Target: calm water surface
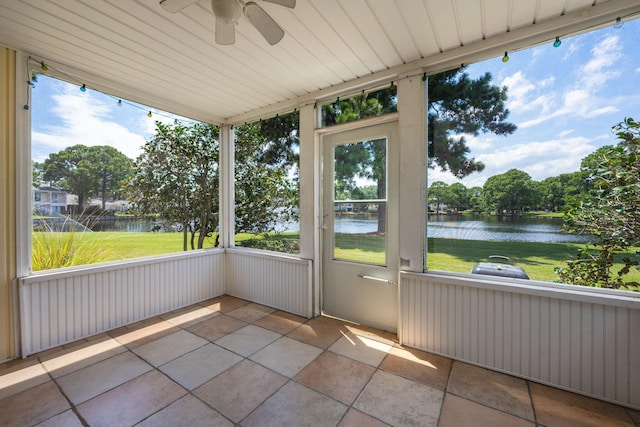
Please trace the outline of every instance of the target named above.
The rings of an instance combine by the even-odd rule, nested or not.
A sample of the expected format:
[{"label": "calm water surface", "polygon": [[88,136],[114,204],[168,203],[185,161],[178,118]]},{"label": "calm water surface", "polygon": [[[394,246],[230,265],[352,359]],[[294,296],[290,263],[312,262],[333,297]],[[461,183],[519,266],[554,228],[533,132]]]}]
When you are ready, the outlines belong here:
[{"label": "calm water surface", "polygon": [[[430,215],[427,230],[428,237],[474,240],[522,241],[527,242],[585,242],[589,240],[587,236],[567,234],[563,232],[562,219],[556,218],[525,218],[466,216]],[[377,228],[377,220],[366,214],[336,214],[335,231],[339,233],[362,233],[375,232]]]}]

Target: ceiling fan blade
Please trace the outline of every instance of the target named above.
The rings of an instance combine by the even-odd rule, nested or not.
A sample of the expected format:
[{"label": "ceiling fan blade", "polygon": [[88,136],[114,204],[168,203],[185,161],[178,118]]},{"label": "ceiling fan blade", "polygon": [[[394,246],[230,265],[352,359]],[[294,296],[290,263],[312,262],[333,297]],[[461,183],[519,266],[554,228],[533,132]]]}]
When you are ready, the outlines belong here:
[{"label": "ceiling fan blade", "polygon": [[266,2],[272,3],[291,8],[295,8],[296,4],[296,0],[263,0]]},{"label": "ceiling fan blade", "polygon": [[274,45],[280,41],[284,36],[284,32],[280,26],[258,5],[254,2],[249,2],[245,4],[244,12],[246,17],[251,22],[267,41],[270,45]]},{"label": "ceiling fan blade", "polygon": [[175,13],[192,4],[199,0],[161,0],[160,5],[166,10],[171,13]]},{"label": "ceiling fan blade", "polygon": [[215,43],[222,45],[231,45],[235,43],[235,22],[231,21],[227,21],[219,17],[216,17],[215,30]]}]

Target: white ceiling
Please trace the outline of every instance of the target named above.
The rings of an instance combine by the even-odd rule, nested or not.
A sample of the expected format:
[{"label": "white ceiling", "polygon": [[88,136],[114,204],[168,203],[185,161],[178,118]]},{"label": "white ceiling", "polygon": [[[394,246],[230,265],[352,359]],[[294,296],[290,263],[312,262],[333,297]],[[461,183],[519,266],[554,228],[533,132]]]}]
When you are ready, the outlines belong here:
[{"label": "white ceiling", "polygon": [[321,100],[352,89],[355,82],[359,89],[384,84],[404,73],[420,70],[429,71],[492,56],[603,24],[611,25],[616,16],[627,17],[640,11],[640,1],[634,0],[299,0],[294,10],[264,2],[259,3],[285,29],[285,37],[278,45],[270,46],[244,17],[238,24],[235,46],[219,46],[214,43],[214,21],[209,0],[202,0],[175,14],[167,13],[159,4],[159,0],[0,0],[0,44],[25,52],[37,61],[43,60],[78,83],[193,118],[217,123],[245,121],[265,114]]}]

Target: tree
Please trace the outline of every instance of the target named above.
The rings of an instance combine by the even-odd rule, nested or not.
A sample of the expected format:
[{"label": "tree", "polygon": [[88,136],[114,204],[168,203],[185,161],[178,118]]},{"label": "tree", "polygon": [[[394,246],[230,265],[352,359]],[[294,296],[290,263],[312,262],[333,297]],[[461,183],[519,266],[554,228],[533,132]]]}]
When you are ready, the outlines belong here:
[{"label": "tree", "polygon": [[[376,199],[386,199],[386,145],[383,140],[372,140],[354,144],[343,145],[340,150],[336,151],[335,170],[336,187],[342,191],[349,191],[353,193],[357,187],[355,177],[375,181],[377,190]],[[354,96],[323,107],[323,113],[325,125],[343,123],[397,111],[396,88],[388,88],[375,92]],[[386,225],[386,203],[378,203],[378,234],[384,234]]]},{"label": "tree", "polygon": [[588,191],[588,187],[585,183],[586,179],[585,173],[581,171],[576,172],[561,174],[557,176],[549,177],[540,182],[539,188],[541,200],[540,199],[541,206],[545,209],[556,212],[563,211],[568,204],[575,200],[581,194]]},{"label": "tree", "polygon": [[429,204],[434,204],[436,209],[436,214],[438,214],[440,210],[441,205],[445,203],[450,198],[449,193],[449,186],[442,181],[435,181],[429,186],[428,191],[428,196]]},{"label": "tree", "polygon": [[464,136],[453,137],[452,135],[468,134],[476,136],[481,132],[489,132],[499,135],[509,135],[517,129],[515,125],[506,121],[510,111],[504,106],[507,99],[507,88],[491,85],[492,75],[487,73],[473,80],[464,71],[466,67],[460,68],[429,76],[428,81],[428,142],[429,166],[433,168],[438,167],[444,171],[449,171],[458,178],[462,178],[474,172],[484,170],[484,164],[472,158],[468,158],[469,151]]},{"label": "tree", "polygon": [[289,172],[293,166],[297,164],[293,148],[297,143],[298,114],[292,114],[287,116],[274,118],[256,123],[247,124],[236,128],[235,174],[236,232],[262,232],[275,231],[277,225],[297,219],[297,209],[299,196],[296,181],[290,179]]},{"label": "tree", "polygon": [[483,201],[486,210],[499,214],[506,212],[513,214],[530,206],[534,202],[536,197],[534,184],[530,176],[526,172],[516,169],[512,169],[502,174],[495,175],[487,179],[482,189]]},{"label": "tree", "polygon": [[455,211],[459,212],[463,209],[469,204],[471,197],[469,190],[460,182],[456,182],[449,186],[449,194],[450,198],[448,202],[451,206],[455,207]]},{"label": "tree", "polygon": [[79,144],[64,149],[57,153],[51,153],[42,166],[42,179],[49,182],[54,186],[59,187],[78,196],[79,207],[83,208],[90,197],[101,196],[104,210],[106,197],[119,197],[123,190],[124,183],[132,176],[133,161],[111,146],[95,146],[89,147]]},{"label": "tree", "polygon": [[40,187],[42,184],[43,172],[43,167],[44,167],[43,163],[35,162],[37,161],[32,161],[32,185],[36,187]]},{"label": "tree", "polygon": [[482,209],[482,187],[476,186],[468,189],[469,199],[470,208],[475,212],[480,212]]},{"label": "tree", "polygon": [[218,225],[219,147],[219,129],[215,126],[202,123],[196,123],[188,126],[178,122],[170,126],[156,121],[156,134],[143,146],[143,152],[135,162],[136,172],[129,188],[129,194],[135,210],[139,213],[147,215],[157,215],[170,224],[178,223],[183,234],[183,251],[188,249],[188,234],[191,233],[191,248],[195,249],[195,237],[198,233],[197,249],[202,248],[206,237],[210,236]]},{"label": "tree", "polygon": [[592,186],[592,191],[583,195],[582,199],[566,213],[565,224],[569,232],[587,232],[594,236],[597,251],[594,255],[587,247],[579,251],[576,258],[567,262],[567,268],[557,268],[556,272],[563,282],[591,286],[614,288],[625,286],[639,286],[634,282],[625,282],[622,277],[639,264],[637,258],[623,257],[624,266],[615,276],[612,271],[615,254],[640,245],[640,123],[629,118],[613,127],[620,142],[615,146],[602,147],[584,159],[580,169],[587,174],[588,180]]}]

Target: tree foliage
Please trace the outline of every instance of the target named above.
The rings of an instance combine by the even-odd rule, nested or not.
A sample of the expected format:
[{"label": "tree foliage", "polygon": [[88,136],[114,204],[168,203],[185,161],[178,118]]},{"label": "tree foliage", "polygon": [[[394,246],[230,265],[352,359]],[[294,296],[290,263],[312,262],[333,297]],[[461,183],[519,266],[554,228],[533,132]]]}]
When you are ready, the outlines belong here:
[{"label": "tree foliage", "polygon": [[[355,178],[365,179],[375,182],[377,199],[386,199],[386,163],[387,147],[384,140],[379,139],[344,145],[335,151],[335,187],[341,194],[349,195],[349,199],[363,199]],[[363,119],[393,112],[397,110],[396,88],[393,87],[374,92],[354,96],[323,107],[323,114],[325,125],[330,125]],[[384,234],[386,227],[386,203],[378,203],[378,234]]]},{"label": "tree foliage", "polygon": [[517,129],[515,125],[506,121],[510,113],[505,104],[507,97],[507,88],[493,85],[491,73],[487,73],[475,79],[471,79],[464,71],[466,67],[456,69],[429,76],[428,81],[428,142],[429,166],[433,168],[438,167],[444,171],[449,171],[458,178],[462,178],[474,172],[483,170],[485,165],[468,156],[470,151],[466,143],[465,134],[477,136],[481,132],[489,132],[498,135],[509,135]]},{"label": "tree foliage", "polygon": [[277,225],[296,220],[299,196],[296,176],[290,178],[289,171],[293,168],[297,171],[297,155],[294,149],[299,143],[297,131],[298,127],[298,113],[247,124],[236,128],[235,174],[236,232],[263,232],[276,231]]},{"label": "tree foliage", "polygon": [[530,176],[526,172],[516,169],[512,169],[504,173],[492,176],[484,183],[482,194],[484,206],[487,211],[498,213],[513,213],[524,210],[524,208],[532,206],[536,200],[536,193],[534,183]]},{"label": "tree foliage", "polygon": [[132,176],[133,161],[115,148],[108,146],[94,146],[90,147],[79,144],[64,149],[57,153],[53,153],[40,165],[42,180],[50,183],[55,186],[77,195],[80,208],[84,207],[90,197],[102,197],[103,210],[107,197],[118,198],[122,196],[125,182]]},{"label": "tree foliage", "polygon": [[567,262],[567,267],[556,270],[563,282],[591,286],[614,288],[625,286],[638,286],[638,284],[624,281],[623,276],[638,264],[638,258],[623,257],[624,266],[618,273],[613,273],[614,254],[640,245],[640,124],[632,119],[627,119],[612,128],[620,141],[617,145],[602,147],[584,159],[580,168],[586,174],[592,190],[584,195],[574,207],[567,212],[565,224],[569,232],[587,232],[594,236],[594,244],[597,249],[596,253],[586,248],[580,251],[575,259]]},{"label": "tree foliage", "polygon": [[156,122],[156,134],[143,146],[143,152],[135,162],[136,172],[130,186],[130,197],[136,212],[147,215],[157,215],[169,224],[178,224],[183,234],[183,251],[188,249],[188,233],[191,232],[191,249],[195,248],[195,236],[198,235],[197,248],[202,248],[205,238],[212,235],[218,224],[219,148],[219,129],[215,126],[202,123],[187,125],[178,122],[172,125]]}]

